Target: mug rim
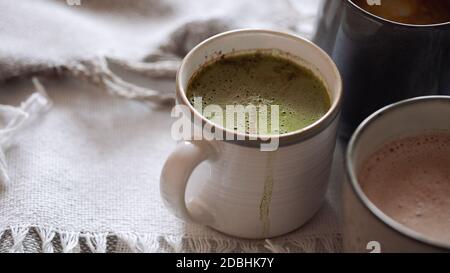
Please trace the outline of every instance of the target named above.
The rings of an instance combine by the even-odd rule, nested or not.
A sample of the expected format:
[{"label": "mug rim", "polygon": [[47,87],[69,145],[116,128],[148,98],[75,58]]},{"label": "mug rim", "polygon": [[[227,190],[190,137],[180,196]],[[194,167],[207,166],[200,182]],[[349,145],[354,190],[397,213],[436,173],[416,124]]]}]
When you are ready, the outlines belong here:
[{"label": "mug rim", "polygon": [[398,22],[381,17],[369,12],[364,9],[360,7],[351,0],[345,0],[350,6],[362,12],[367,16],[379,22],[388,23],[392,25],[410,28],[432,28],[450,26],[450,21],[441,23],[429,24],[411,24]]},{"label": "mug rim", "polygon": [[[194,47],[184,58],[177,72],[176,79],[176,93],[177,101],[181,104],[188,107],[191,113],[202,121],[202,125],[205,124],[214,129],[216,133],[219,133],[233,136],[233,140],[224,139],[223,141],[247,147],[259,147],[260,144],[269,142],[274,139],[278,139],[280,147],[285,146],[292,145],[310,138],[318,134],[327,128],[339,115],[342,102],[343,92],[343,85],[341,75],[336,65],[329,55],[318,46],[309,40],[296,35],[280,31],[266,29],[250,28],[238,29],[223,32],[215,35],[203,41]],[[203,116],[192,106],[187,97],[184,88],[181,84],[180,78],[186,64],[189,61],[193,54],[217,39],[232,35],[243,34],[241,33],[254,34],[268,34],[288,38],[312,47],[322,56],[331,67],[338,86],[336,92],[334,100],[329,93],[331,105],[327,112],[319,119],[308,126],[295,131],[284,134],[268,135],[254,135],[235,131],[214,123]],[[334,87],[328,87],[327,91],[331,93],[330,89]],[[245,50],[258,50],[258,48]],[[296,56],[302,58],[302,56],[292,55]]]},{"label": "mug rim", "polygon": [[382,223],[392,230],[409,239],[411,239],[435,248],[439,248],[446,251],[450,250],[450,243],[441,242],[434,240],[399,223],[399,222],[388,216],[371,201],[364,192],[359,184],[354,165],[353,155],[360,139],[362,134],[370,127],[372,123],[381,118],[387,114],[405,106],[431,101],[442,101],[450,104],[450,96],[440,95],[436,95],[434,96],[425,96],[417,97],[394,103],[380,109],[368,117],[360,124],[351,138],[348,145],[345,157],[345,164],[346,174],[352,190],[364,207]]}]

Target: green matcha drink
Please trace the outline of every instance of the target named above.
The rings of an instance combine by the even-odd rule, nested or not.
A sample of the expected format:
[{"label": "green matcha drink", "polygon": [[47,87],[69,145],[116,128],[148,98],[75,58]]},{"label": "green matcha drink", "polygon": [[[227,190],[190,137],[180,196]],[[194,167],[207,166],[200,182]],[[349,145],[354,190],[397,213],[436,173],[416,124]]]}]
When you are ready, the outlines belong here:
[{"label": "green matcha drink", "polygon": [[[330,108],[330,100],[327,90],[319,78],[314,75],[312,71],[272,52],[259,51],[251,53],[241,53],[223,57],[206,65],[197,72],[189,82],[186,94],[191,103],[194,104],[194,97],[202,97],[203,107],[210,105],[219,105],[225,110],[227,105],[253,105],[257,106],[266,105],[270,109],[271,105],[279,105],[279,131],[269,130],[269,134],[283,134],[299,130],[310,125],[325,115]],[[271,124],[269,118],[266,123]]]}]

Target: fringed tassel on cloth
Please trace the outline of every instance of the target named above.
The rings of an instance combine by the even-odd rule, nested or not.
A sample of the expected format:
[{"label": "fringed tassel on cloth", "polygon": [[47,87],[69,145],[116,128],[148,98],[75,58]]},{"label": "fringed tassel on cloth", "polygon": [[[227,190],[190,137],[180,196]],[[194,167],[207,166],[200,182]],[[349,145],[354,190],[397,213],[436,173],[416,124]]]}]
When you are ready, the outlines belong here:
[{"label": "fringed tassel on cloth", "polygon": [[37,78],[33,78],[32,81],[34,85],[35,92],[18,107],[7,105],[0,105],[0,184],[9,182],[9,177],[7,171],[6,157],[5,152],[9,147],[18,131],[23,128],[26,123],[31,121],[51,107],[51,102],[44,87],[42,85]]},{"label": "fringed tassel on cloth", "polygon": [[168,252],[185,253],[252,253],[269,252],[273,253],[322,252],[340,252],[342,244],[340,234],[331,234],[319,236],[310,236],[294,239],[254,240],[241,240],[222,238],[198,238],[167,235],[155,235],[147,234],[102,232],[98,233],[66,231],[47,226],[31,226],[24,227],[10,227],[0,231],[0,237],[3,242],[0,246],[0,252],[38,252],[49,253],[58,252],[67,253],[80,252],[103,253],[107,252],[150,253]]},{"label": "fringed tassel on cloth", "polygon": [[151,63],[125,61],[114,59],[108,59],[105,57],[97,57],[97,58],[68,65],[63,68],[63,71],[67,71],[69,75],[84,78],[98,85],[109,92],[110,94],[120,96],[125,98],[145,101],[149,101],[160,104],[166,104],[174,100],[175,92],[169,93],[142,87],[130,82],[128,82],[116,75],[109,67],[109,62],[113,63],[126,70],[134,73],[146,76],[150,78],[166,78],[174,80],[180,61],[174,60],[163,60]]},{"label": "fringed tassel on cloth", "polygon": [[77,232],[62,232],[58,235],[60,235],[61,246],[63,254],[64,253],[72,253],[76,251],[74,251],[79,245],[79,233]]},{"label": "fringed tassel on cloth", "polygon": [[107,239],[108,233],[101,233],[99,234],[90,234],[85,236],[87,245],[92,253],[106,253],[107,245]]},{"label": "fringed tassel on cloth", "polygon": [[36,230],[41,240],[42,244],[41,248],[43,253],[53,253],[54,251],[52,240],[54,239],[55,235],[56,234],[54,230],[46,228],[38,227],[37,226]]},{"label": "fringed tassel on cloth", "polygon": [[23,242],[25,238],[28,233],[29,228],[17,227],[11,227],[10,231],[13,243],[9,251],[11,253],[24,253]]}]

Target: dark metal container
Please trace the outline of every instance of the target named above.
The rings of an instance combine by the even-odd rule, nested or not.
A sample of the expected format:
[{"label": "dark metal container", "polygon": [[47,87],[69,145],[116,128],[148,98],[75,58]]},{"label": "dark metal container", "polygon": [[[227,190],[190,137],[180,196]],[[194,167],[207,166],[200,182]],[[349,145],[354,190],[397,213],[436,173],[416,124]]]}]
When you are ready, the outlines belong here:
[{"label": "dark metal container", "polygon": [[401,100],[424,95],[450,94],[450,22],[446,23],[430,25],[409,25],[390,21],[371,14],[362,9],[349,0],[325,0],[322,4],[320,18],[314,41],[328,53],[335,61],[343,77],[344,83],[344,99],[343,104],[341,136],[347,140],[359,123],[376,110],[384,106]]}]

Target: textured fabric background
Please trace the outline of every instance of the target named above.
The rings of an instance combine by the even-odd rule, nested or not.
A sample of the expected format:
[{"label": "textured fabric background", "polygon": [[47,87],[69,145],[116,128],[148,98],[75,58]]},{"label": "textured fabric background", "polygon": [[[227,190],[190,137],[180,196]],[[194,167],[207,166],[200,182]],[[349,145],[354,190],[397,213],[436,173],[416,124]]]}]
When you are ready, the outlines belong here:
[{"label": "textured fabric background", "polygon": [[201,0],[193,1],[171,0],[80,0],[81,6],[69,6],[66,0],[1,0],[0,5],[0,42],[0,79],[36,71],[46,70],[50,67],[60,67],[101,56],[126,60],[136,60],[154,62],[163,57],[182,58],[193,46],[211,35],[233,28],[251,27],[272,28],[291,31],[304,35],[311,34],[318,0],[282,0],[278,1],[262,0]]},{"label": "textured fabric background", "polygon": [[[167,212],[159,197],[159,175],[164,161],[175,145],[170,136],[170,105],[151,102],[156,96],[172,95],[174,91],[174,70],[181,59],[194,45],[212,34],[236,27],[261,27],[291,31],[310,37],[318,2],[310,0],[274,1],[167,1],[147,0],[125,1],[81,1],[82,6],[69,6],[63,1],[44,0],[24,1],[2,0],[0,4],[0,79],[21,76],[0,85],[0,138],[2,145],[4,176],[0,184],[0,251],[51,252],[91,251],[96,252],[158,252],[185,251],[189,252],[274,251],[340,251],[340,243],[338,186],[341,178],[342,150],[338,147],[331,186],[324,207],[305,227],[289,235],[265,241],[242,240],[229,237],[202,226],[182,222]],[[123,96],[111,96],[103,89],[111,87],[110,80],[116,85],[112,92]],[[47,75],[31,85],[30,75]],[[35,91],[39,91],[24,104],[20,104]],[[80,80],[79,73],[95,82]],[[142,96],[129,95],[136,91]],[[22,122],[21,116],[31,122]],[[53,74],[65,75],[56,78]]]}]

